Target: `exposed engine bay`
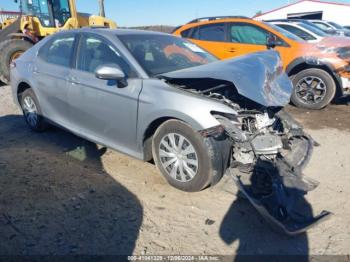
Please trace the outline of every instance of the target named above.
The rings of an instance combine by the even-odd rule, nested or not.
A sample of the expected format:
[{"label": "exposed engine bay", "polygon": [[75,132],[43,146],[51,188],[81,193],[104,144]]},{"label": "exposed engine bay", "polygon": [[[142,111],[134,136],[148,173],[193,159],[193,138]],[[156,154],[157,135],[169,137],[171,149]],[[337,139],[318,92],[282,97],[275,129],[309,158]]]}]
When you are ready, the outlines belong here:
[{"label": "exposed engine bay", "polygon": [[314,146],[318,145],[310,136],[305,133],[300,125],[282,109],[289,103],[293,88],[287,75],[283,72],[279,55],[274,51],[255,53],[247,56],[168,73],[160,76],[170,85],[222,103],[233,109],[231,114],[216,112],[210,112],[218,120],[220,126],[201,132],[202,136],[216,139],[218,144],[225,140],[229,145],[220,147],[229,155],[227,171],[233,178],[240,191],[251,203],[265,219],[277,229],[289,235],[294,235],[304,232],[321,221],[329,217],[331,213],[325,211],[316,217],[312,216],[312,209],[304,197],[308,192],[313,190],[318,186],[318,182],[304,176],[302,172],[311,157]]},{"label": "exposed engine bay", "polygon": [[241,193],[275,229],[289,235],[296,235],[304,232],[313,226],[329,217],[331,213],[325,211],[314,218],[311,207],[307,202],[304,197],[308,192],[313,190],[318,186],[318,182],[304,176],[302,170],[308,163],[312,154],[314,146],[318,145],[311,137],[305,134],[301,126],[281,107],[264,107],[238,94],[232,84],[218,82],[216,86],[200,90],[192,85],[176,86],[221,102],[235,110],[237,114],[225,114],[218,112],[212,112],[213,116],[217,119],[221,126],[215,130],[210,130],[204,135],[218,138],[223,135],[229,141],[231,149],[228,172],[233,178]]}]

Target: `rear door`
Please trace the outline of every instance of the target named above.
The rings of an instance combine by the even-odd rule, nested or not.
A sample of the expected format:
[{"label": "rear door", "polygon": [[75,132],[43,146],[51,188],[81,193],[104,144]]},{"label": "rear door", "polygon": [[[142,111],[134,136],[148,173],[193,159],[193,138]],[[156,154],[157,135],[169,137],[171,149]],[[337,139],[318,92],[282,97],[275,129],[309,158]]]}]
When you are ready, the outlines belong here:
[{"label": "rear door", "polygon": [[67,82],[67,76],[71,68],[74,47],[76,40],[75,34],[69,33],[65,34],[60,34],[52,39],[42,47],[39,51],[37,59],[33,69],[33,75],[35,83],[35,91],[39,99],[44,115],[49,119],[59,124],[69,128],[68,110],[69,106],[67,96],[68,89]]},{"label": "rear door", "polygon": [[212,23],[210,24],[204,25],[193,28],[188,36],[192,42],[196,43],[204,49],[213,54],[220,59],[225,59],[230,58],[236,54],[232,51],[232,47],[231,43],[227,42],[227,23]]},{"label": "rear door", "polygon": [[[69,85],[68,99],[70,106],[70,111],[69,113],[72,124],[79,128],[82,135],[96,142],[109,146],[125,153],[133,154],[137,150],[136,137],[138,99],[142,86],[142,79],[138,78],[137,75],[130,65],[114,44],[99,35],[86,33],[81,36],[77,56],[76,65],[69,76]],[[99,79],[95,77],[95,72],[98,67],[108,64],[115,64],[119,65],[127,76],[127,87],[120,87],[116,81],[110,81]]]}]

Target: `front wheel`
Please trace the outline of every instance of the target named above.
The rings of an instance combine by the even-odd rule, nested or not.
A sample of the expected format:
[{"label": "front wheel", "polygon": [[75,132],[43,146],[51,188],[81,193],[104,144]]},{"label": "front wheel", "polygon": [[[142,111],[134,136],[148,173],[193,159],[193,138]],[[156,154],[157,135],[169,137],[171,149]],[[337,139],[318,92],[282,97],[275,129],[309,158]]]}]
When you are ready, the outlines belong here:
[{"label": "front wheel", "polygon": [[183,122],[176,120],[169,120],[160,126],[153,137],[153,154],[156,165],[170,185],[185,192],[197,192],[202,190],[209,185],[213,174],[212,159],[210,155],[210,150],[205,142],[203,137],[197,132],[196,132],[188,125]]},{"label": "front wheel", "polygon": [[325,107],[334,99],[336,92],[336,85],[334,80],[331,75],[327,72],[321,69],[311,68],[312,69],[307,69],[300,72],[293,77],[292,80],[294,88],[291,100],[294,105],[298,107],[313,110],[317,110],[321,109]]}]

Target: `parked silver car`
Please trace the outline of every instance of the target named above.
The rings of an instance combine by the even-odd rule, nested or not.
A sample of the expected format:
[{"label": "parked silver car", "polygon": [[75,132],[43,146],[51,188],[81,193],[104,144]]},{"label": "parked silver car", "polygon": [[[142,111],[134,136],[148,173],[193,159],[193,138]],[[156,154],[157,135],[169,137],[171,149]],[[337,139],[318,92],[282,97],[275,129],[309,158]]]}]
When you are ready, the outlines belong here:
[{"label": "parked silver car", "polygon": [[230,60],[220,61],[196,45],[178,37],[159,33],[127,30],[83,29],[78,31],[62,32],[47,38],[28,51],[12,64],[11,79],[14,99],[21,107],[29,127],[36,131],[43,131],[49,123],[61,126],[88,140],[98,143],[145,161],[154,160],[161,173],[172,186],[188,192],[199,191],[218,182],[226,172],[233,176],[240,190],[265,217],[287,233],[294,234],[304,231],[315,222],[328,216],[328,212],[304,223],[294,219],[297,211],[293,203],[317,186],[314,182],[303,177],[302,170],[310,158],[314,142],[291,117],[281,109],[289,103],[292,85],[283,71],[279,55],[273,50]]}]

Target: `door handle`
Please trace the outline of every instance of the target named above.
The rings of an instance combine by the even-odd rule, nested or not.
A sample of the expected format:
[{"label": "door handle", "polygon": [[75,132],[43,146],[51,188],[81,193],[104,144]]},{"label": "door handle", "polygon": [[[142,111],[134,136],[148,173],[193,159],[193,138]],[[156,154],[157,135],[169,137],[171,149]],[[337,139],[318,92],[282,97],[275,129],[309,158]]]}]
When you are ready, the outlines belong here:
[{"label": "door handle", "polygon": [[79,78],[73,77],[68,77],[67,80],[69,82],[73,85],[77,85],[80,84],[80,83],[78,79]]},{"label": "door handle", "polygon": [[232,53],[236,52],[236,48],[228,48],[227,51],[231,53]]},{"label": "door handle", "polygon": [[39,74],[39,71],[37,67],[34,67],[32,72],[34,73],[32,74]]}]

